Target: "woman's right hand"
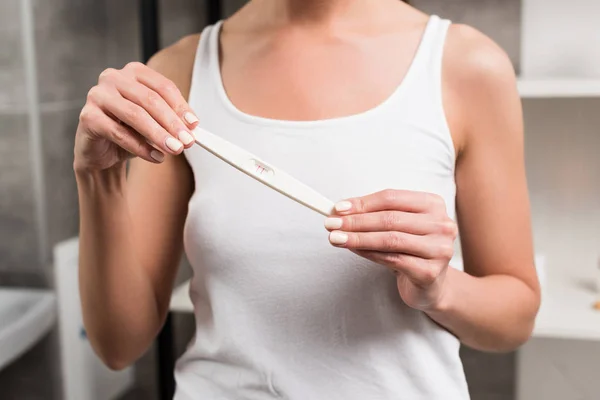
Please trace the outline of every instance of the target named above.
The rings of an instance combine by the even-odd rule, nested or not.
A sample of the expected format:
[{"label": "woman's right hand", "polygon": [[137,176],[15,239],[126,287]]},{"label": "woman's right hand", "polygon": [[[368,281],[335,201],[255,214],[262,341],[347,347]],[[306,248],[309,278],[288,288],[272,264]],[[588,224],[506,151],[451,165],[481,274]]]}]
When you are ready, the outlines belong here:
[{"label": "woman's right hand", "polygon": [[153,163],[163,162],[165,153],[176,155],[194,144],[194,138],[191,130],[197,124],[198,120],[174,83],[142,63],[133,62],[128,64],[121,70],[107,69],[100,75],[98,84],[89,91],[86,103],[81,112],[75,140],[74,159],[74,171],[103,170],[121,164],[129,158],[136,156]]}]

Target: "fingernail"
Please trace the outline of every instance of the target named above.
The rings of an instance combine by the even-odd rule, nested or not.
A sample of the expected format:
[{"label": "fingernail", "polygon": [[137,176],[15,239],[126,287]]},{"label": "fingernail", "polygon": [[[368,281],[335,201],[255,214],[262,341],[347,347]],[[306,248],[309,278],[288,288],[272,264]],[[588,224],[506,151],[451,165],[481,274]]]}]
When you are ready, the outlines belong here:
[{"label": "fingernail", "polygon": [[171,150],[174,152],[178,152],[183,146],[183,144],[178,140],[172,137],[168,137],[166,141],[166,146]]},{"label": "fingernail", "polygon": [[180,140],[184,145],[188,145],[194,141],[194,139],[189,133],[185,131],[180,131],[182,132],[179,132],[178,136]]},{"label": "fingernail", "polygon": [[342,245],[348,242],[348,235],[342,232],[332,232],[329,238],[331,243],[335,245]]},{"label": "fingernail", "polygon": [[185,121],[189,124],[194,124],[194,123],[198,122],[198,118],[192,113],[190,112],[186,112],[184,116]]},{"label": "fingernail", "polygon": [[150,154],[151,157],[158,162],[160,162],[164,161],[164,154],[156,150],[152,150]]},{"label": "fingernail", "polygon": [[341,201],[335,205],[335,210],[339,212],[347,211],[351,209],[352,207],[352,203],[348,201]]},{"label": "fingernail", "polygon": [[343,221],[342,219],[338,218],[326,218],[325,223],[325,227],[328,229],[338,229],[342,227]]}]

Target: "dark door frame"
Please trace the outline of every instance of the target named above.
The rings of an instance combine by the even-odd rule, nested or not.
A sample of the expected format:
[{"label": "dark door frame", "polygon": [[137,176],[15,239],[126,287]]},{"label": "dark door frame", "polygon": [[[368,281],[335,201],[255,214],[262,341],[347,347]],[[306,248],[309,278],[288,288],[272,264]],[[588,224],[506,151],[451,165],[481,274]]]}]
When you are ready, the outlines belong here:
[{"label": "dark door frame", "polygon": [[[172,400],[174,395],[175,388],[174,373],[175,361],[174,340],[172,315],[169,311],[165,322],[157,338],[156,346],[157,348],[157,365],[159,400]],[[139,12],[141,24],[141,35],[142,59],[145,64],[154,54],[160,50],[160,12],[158,0],[140,0],[139,7]],[[221,0],[206,0],[206,9],[205,13],[209,24],[213,24],[222,18],[222,5]]]}]

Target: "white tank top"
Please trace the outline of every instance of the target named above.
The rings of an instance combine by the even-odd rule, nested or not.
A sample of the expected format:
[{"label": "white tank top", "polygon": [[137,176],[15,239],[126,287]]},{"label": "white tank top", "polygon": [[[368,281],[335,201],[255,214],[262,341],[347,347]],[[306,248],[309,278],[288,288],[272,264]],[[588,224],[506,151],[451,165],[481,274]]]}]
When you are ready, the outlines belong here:
[{"label": "white tank top", "polygon": [[[277,399],[300,400],[374,400],[378,399],[435,400],[465,400],[469,397],[459,353],[459,340],[423,314],[406,306],[398,294],[395,276],[387,269],[329,244],[323,217],[253,180],[197,146],[184,151],[195,176],[196,190],[189,204],[189,212],[185,227],[185,249],[194,272],[189,292],[195,309],[196,335],[176,366],[176,400],[250,400]],[[220,22],[203,31],[196,57],[189,100],[203,127],[246,149],[335,201],[390,188],[432,192],[444,197],[451,219],[455,209],[455,151],[443,111],[441,91],[441,63],[448,21],[431,16],[415,58],[402,84],[381,105],[356,115],[316,121],[282,121],[248,115],[237,109],[229,100],[222,85],[218,55]]]}]

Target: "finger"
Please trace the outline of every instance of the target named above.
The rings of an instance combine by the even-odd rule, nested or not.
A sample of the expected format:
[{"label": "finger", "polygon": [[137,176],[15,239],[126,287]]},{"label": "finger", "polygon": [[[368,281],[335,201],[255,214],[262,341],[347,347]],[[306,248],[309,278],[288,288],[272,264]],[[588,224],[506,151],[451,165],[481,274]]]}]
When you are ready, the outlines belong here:
[{"label": "finger", "polygon": [[431,218],[425,214],[420,214],[397,211],[382,211],[378,212],[361,214],[352,214],[347,216],[335,217],[330,217],[325,220],[325,227],[329,230],[341,230],[349,232],[377,232],[398,231],[418,235],[424,235],[434,233],[442,233],[445,228],[446,221],[440,222]]},{"label": "finger", "polygon": [[407,276],[409,280],[420,286],[427,286],[432,284],[440,274],[440,270],[434,264],[427,260],[407,254],[395,253],[387,253],[372,251],[354,251],[356,254],[376,263],[387,267],[397,274],[403,274]]},{"label": "finger", "polygon": [[190,128],[194,127],[198,124],[198,119],[186,100],[181,93],[177,86],[170,80],[151,68],[139,63],[132,63],[129,67],[135,70],[135,75],[137,80],[160,95],[175,112],[181,118],[185,121]]},{"label": "finger", "polygon": [[440,196],[431,193],[389,189],[371,194],[366,196],[350,199],[337,203],[335,207],[336,212],[341,215],[346,215],[360,213],[365,213],[381,211],[401,211],[415,213],[422,213],[435,211],[441,213],[446,212],[445,201]]},{"label": "finger", "polygon": [[414,235],[402,232],[356,232],[332,231],[329,237],[331,244],[338,247],[342,247],[354,250],[369,250],[383,252],[404,253],[427,259],[432,259],[446,257],[450,252],[450,259],[453,248],[447,249],[445,244],[441,243],[430,237]]},{"label": "finger", "polygon": [[118,90],[124,98],[141,107],[168,132],[174,137],[180,140],[187,149],[194,144],[194,139],[192,134],[184,122],[162,97],[158,93],[144,85],[137,82],[128,80],[122,75],[117,75],[114,79]]},{"label": "finger", "polygon": [[124,123],[141,135],[145,137],[149,142],[165,153],[178,154],[183,150],[183,144],[168,132],[157,122],[141,107],[122,97],[120,93],[115,89],[114,91],[98,89],[90,92],[93,102],[104,111],[108,113]]},{"label": "finger", "polygon": [[145,138],[126,125],[120,124],[108,116],[99,109],[94,107],[87,115],[89,129],[97,136],[110,140],[133,156],[137,156],[147,161],[154,163],[161,163],[164,159],[164,154],[148,144]]}]

